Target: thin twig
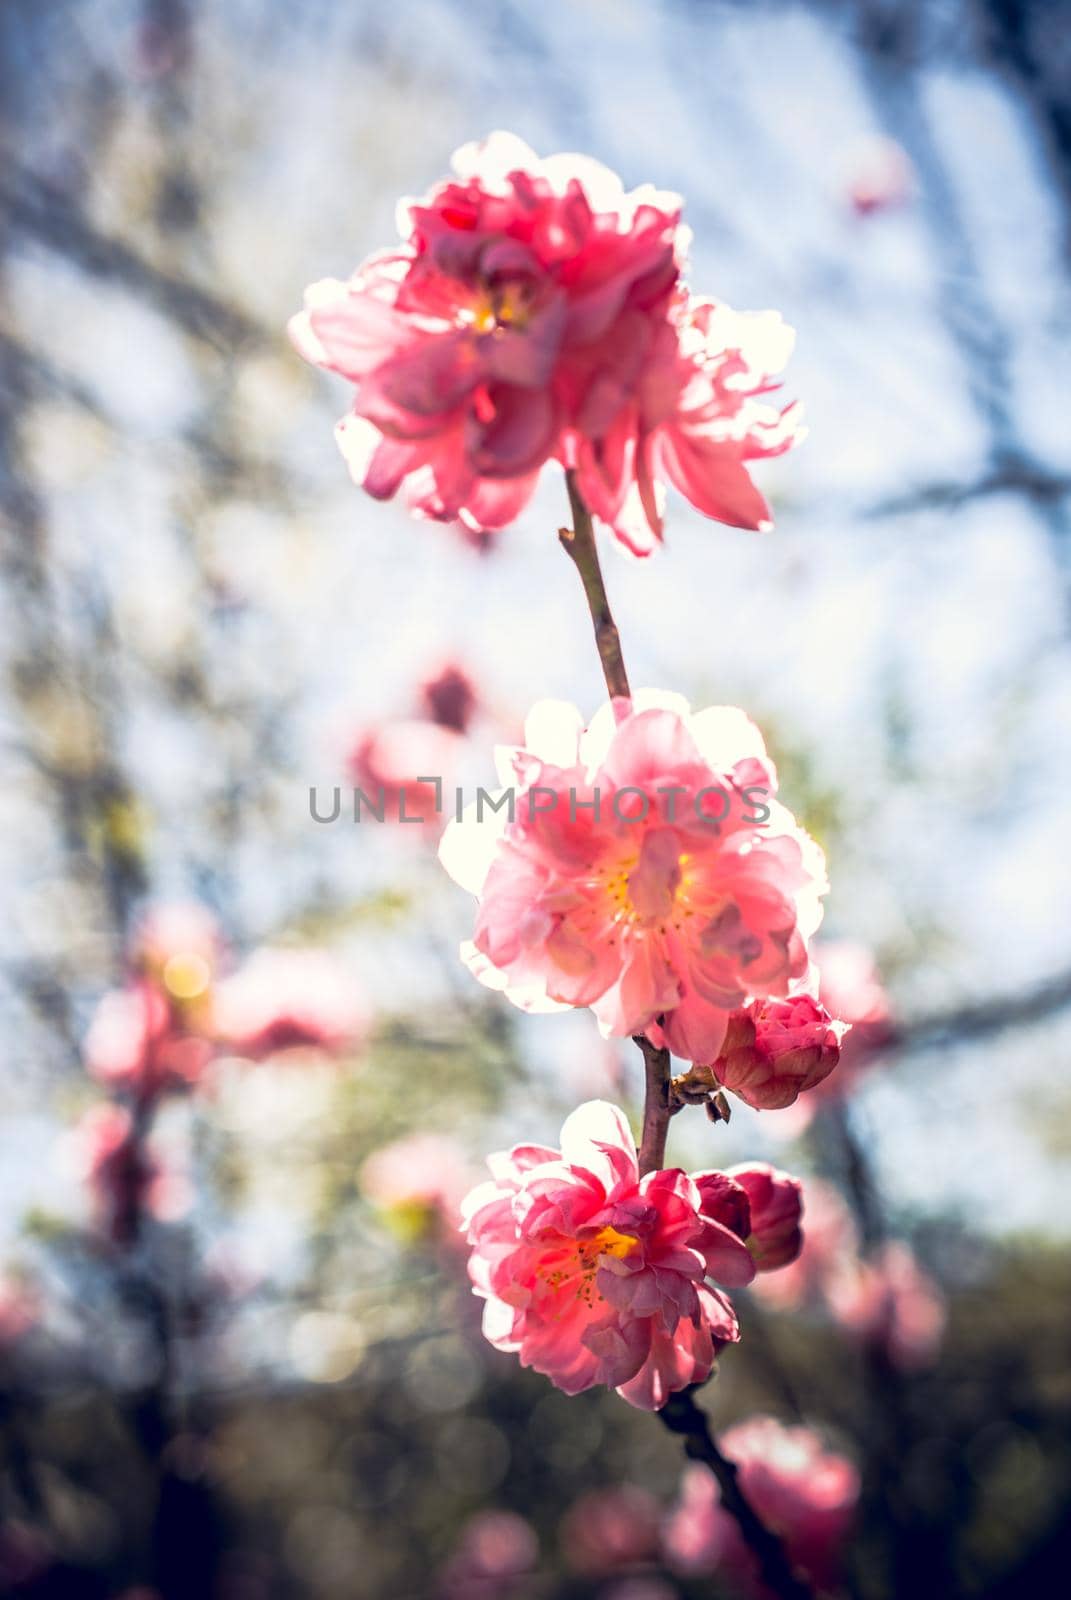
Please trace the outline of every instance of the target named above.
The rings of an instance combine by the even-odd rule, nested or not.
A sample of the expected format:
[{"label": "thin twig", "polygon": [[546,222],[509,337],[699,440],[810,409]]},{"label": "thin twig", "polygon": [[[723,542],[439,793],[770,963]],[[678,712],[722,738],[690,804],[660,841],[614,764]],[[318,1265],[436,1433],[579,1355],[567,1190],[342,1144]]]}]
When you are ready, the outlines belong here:
[{"label": "thin twig", "polygon": [[673,1394],[658,1414],[667,1429],[682,1436],[688,1458],[706,1464],[719,1484],[722,1505],[735,1519],[747,1544],[756,1556],[765,1582],[781,1600],[813,1600],[813,1590],[797,1576],[789,1561],[782,1543],[763,1523],[740,1487],[738,1470],[734,1463],[722,1455],[715,1442],[706,1415],[696,1404],[693,1391],[689,1389]]},{"label": "thin twig", "polygon": [[576,566],[582,582],[592,620],[597,648],[610,698],[630,698],[630,689],[617,628],[611,612],[598,556],[591,515],[582,498],[572,471],[567,471],[566,480],[573,519],[573,528],[559,530],[560,542]]}]

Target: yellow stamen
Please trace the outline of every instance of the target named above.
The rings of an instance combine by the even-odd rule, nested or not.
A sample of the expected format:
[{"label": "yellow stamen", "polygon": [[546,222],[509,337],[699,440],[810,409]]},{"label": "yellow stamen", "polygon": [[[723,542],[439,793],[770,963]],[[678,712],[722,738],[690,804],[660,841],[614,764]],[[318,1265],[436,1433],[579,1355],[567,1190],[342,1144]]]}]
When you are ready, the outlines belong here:
[{"label": "yellow stamen", "polygon": [[610,1255],[620,1259],[628,1256],[638,1245],[638,1238],[620,1232],[608,1225],[590,1240],[584,1242],[582,1248],[585,1252],[591,1251],[593,1255]]}]

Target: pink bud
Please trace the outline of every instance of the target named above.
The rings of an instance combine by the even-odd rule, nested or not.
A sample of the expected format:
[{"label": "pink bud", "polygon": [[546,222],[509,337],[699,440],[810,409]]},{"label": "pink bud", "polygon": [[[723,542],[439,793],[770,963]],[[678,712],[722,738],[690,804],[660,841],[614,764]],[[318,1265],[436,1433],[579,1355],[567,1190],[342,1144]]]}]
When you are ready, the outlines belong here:
[{"label": "pink bud", "polygon": [[788,998],[755,1001],[731,1014],[721,1052],[712,1068],[720,1084],[757,1109],[780,1109],[792,1104],[800,1093],[816,1086],[832,1072],[839,1059],[844,1025],[834,1022],[823,1006],[808,994]]},{"label": "pink bud", "polygon": [[424,711],[435,724],[462,734],[466,732],[478,704],[478,693],[472,677],[457,663],[448,663],[434,676],[422,683],[420,692]]},{"label": "pink bud", "polygon": [[561,1542],[570,1566],[576,1571],[591,1576],[602,1576],[658,1560],[660,1521],[660,1504],[648,1491],[633,1485],[589,1491],[578,1498],[564,1517],[561,1528]]},{"label": "pink bud", "polygon": [[770,1271],[783,1267],[797,1258],[802,1246],[801,1218],[802,1206],[802,1189],[800,1181],[764,1162],[731,1169],[728,1175],[746,1191],[750,1204],[751,1230],[746,1242],[759,1271]]}]

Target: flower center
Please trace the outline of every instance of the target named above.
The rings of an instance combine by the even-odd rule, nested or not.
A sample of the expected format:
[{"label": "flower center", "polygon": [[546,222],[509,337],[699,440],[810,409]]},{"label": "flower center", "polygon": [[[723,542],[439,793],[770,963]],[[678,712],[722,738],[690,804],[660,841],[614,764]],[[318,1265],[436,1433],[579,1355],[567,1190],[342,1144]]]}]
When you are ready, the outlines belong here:
[{"label": "flower center", "polygon": [[595,1284],[601,1258],[608,1255],[621,1260],[629,1255],[639,1246],[639,1239],[607,1226],[589,1239],[569,1242],[566,1253],[558,1257],[554,1264],[540,1269],[539,1274],[553,1291],[572,1288],[576,1298],[584,1300],[589,1307],[602,1298]]},{"label": "flower center", "polygon": [[530,286],[523,280],[508,280],[482,285],[471,313],[472,326],[477,333],[501,336],[508,329],[525,330],[532,310],[532,294]]},{"label": "flower center", "polygon": [[610,1225],[601,1230],[593,1239],[583,1242],[580,1247],[582,1256],[585,1252],[591,1252],[596,1261],[598,1256],[607,1254],[620,1259],[629,1255],[638,1246],[639,1240],[634,1236],[619,1232]]}]

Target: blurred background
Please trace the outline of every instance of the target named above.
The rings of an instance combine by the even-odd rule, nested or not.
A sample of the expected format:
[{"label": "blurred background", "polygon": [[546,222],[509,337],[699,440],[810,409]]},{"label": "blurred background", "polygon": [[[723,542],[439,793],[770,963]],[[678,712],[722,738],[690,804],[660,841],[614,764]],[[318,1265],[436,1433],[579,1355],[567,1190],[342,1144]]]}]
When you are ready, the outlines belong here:
[{"label": "blurred background", "polygon": [[[674,1600],[761,1592],[682,1469],[678,1441],[610,1395],[565,1396],[482,1344],[452,1217],[486,1150],[555,1132],[578,1099],[605,1094],[637,1111],[638,1056],[601,1043],[589,1014],[529,1020],[477,986],[455,960],[472,908],[435,862],[435,828],[313,821],[308,793],[439,770],[474,785],[541,695],[597,706],[602,688],[578,584],[555,539],[565,492],[552,473],[517,526],[482,542],[368,500],[351,486],[330,432],[347,390],[301,364],[283,335],[305,287],[394,239],[394,202],[444,174],[454,146],[503,125],[544,153],[574,148],[686,197],[695,287],[741,308],[777,307],[799,334],[784,393],[803,399],[811,432],[803,449],[758,471],[778,521],[766,538],[717,527],[673,503],[667,548],[645,564],[603,553],[632,679],[743,706],[767,732],[787,800],[830,855],[825,978],[831,1009],[859,1024],[835,1079],[792,1111],[676,1119],[669,1154],[684,1166],[766,1158],[804,1176],[811,1232],[805,1258],[739,1300],[744,1337],[703,1399],[716,1426],[780,1462],[782,1496],[770,1512],[823,1588],[863,1598],[1052,1593],[1071,1560],[1071,1087],[1071,870],[1069,800],[1071,53],[1068,7],[1024,0],[785,4],[671,0],[376,0],[7,0],[0,12],[3,542],[0,840],[0,1592],[37,1597]],[[819,1506],[810,1448],[827,1452],[836,1502]]]}]

